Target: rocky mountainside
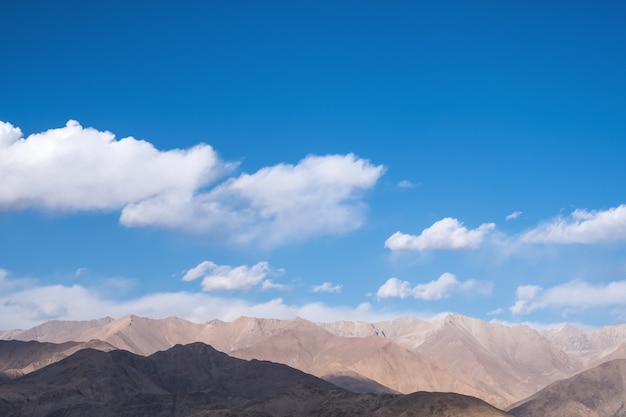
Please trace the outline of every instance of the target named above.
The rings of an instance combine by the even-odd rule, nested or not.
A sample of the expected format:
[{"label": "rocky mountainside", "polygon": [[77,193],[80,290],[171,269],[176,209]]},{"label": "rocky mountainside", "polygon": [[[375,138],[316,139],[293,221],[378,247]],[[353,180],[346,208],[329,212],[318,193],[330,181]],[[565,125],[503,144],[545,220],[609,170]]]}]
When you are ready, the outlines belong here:
[{"label": "rocky mountainside", "polygon": [[608,362],[567,379],[556,382],[538,392],[522,402],[511,407],[509,412],[517,417],[621,417],[626,416],[626,360],[619,359]]},{"label": "rocky mountainside", "polygon": [[[449,391],[462,392],[466,394],[487,396],[491,393],[474,389],[474,380],[455,369],[422,354],[411,352],[382,337],[371,336],[359,338],[348,338],[333,335],[313,323],[304,322],[299,326],[290,328],[263,339],[254,344],[230,352],[232,356],[249,359],[255,358],[281,362],[328,380],[335,381],[342,386],[349,389],[337,379],[339,375],[350,375],[376,382],[397,392],[410,393],[417,391]],[[372,392],[385,392],[365,386],[359,391]]]},{"label": "rocky mountainside", "polygon": [[[389,394],[361,394],[345,391],[325,381],[282,364],[256,360],[248,361],[231,357],[201,342],[184,346],[178,345],[146,357],[118,350],[108,352],[85,348],[64,359],[23,376],[0,383],[0,415],[7,417],[100,416],[168,417],[203,416],[267,416],[271,417],[335,415],[340,416],[505,416],[509,415],[478,399],[457,394],[435,393],[417,393],[406,396]],[[27,348],[24,344],[9,342],[20,348]]]},{"label": "rocky mountainside", "polygon": [[60,343],[70,341],[87,341],[91,338],[77,338],[75,337],[91,329],[101,329],[108,324],[114,321],[114,318],[107,317],[95,320],[77,321],[71,321],[51,320],[27,330],[10,330],[0,331],[0,339],[7,340],[41,341],[43,342]]},{"label": "rocky mountainside", "polygon": [[241,317],[231,322],[215,321],[200,324],[173,317],[156,320],[131,315],[115,320],[109,318],[84,322],[49,322],[25,331],[13,330],[0,333],[4,339],[25,340],[60,343],[69,341],[86,342],[95,339],[140,355],[149,355],[176,345],[203,342],[235,357],[263,359],[283,363],[323,378],[347,389],[364,392],[409,393],[420,390],[456,392],[480,398],[499,407],[505,407],[529,396],[553,382],[566,378],[607,360],[626,358],[626,325],[583,331],[568,325],[551,331],[539,332],[526,326],[507,326],[453,314],[430,322],[408,317],[377,323],[352,322],[314,323],[302,319],[282,320]]},{"label": "rocky mountainside", "polygon": [[0,340],[0,373],[9,378],[20,376],[34,371],[48,365],[59,361],[82,349],[91,348],[103,351],[110,351],[117,348],[107,343],[96,340],[85,342],[65,342],[60,344],[48,343],[43,343],[32,341],[27,342],[19,341],[4,341]]},{"label": "rocky mountainside", "polygon": [[583,331],[571,325],[565,325],[555,329],[544,331],[543,334],[550,340],[558,346],[573,359],[577,361],[582,368],[590,368],[612,359],[622,358],[626,358],[626,324],[623,325],[609,326],[597,329],[592,329]]},{"label": "rocky mountainside", "polygon": [[457,315],[450,315],[436,323],[437,327],[431,331],[420,345],[416,347],[415,351],[434,357],[474,377],[489,386],[499,388],[498,394],[507,401],[512,402],[530,395],[554,381],[572,375],[577,369],[575,363],[555,345],[536,331],[526,326],[509,327]]}]

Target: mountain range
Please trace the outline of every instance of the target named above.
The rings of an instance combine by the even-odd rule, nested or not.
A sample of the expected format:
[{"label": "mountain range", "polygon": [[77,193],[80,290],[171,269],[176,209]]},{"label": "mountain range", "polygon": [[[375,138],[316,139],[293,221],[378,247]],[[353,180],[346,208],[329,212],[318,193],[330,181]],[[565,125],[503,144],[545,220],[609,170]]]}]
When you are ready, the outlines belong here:
[{"label": "mountain range", "polygon": [[81,349],[95,349],[104,352],[120,349],[145,357],[182,345],[200,342],[236,358],[281,363],[317,377],[351,392],[392,395],[413,393],[421,391],[451,392],[478,398],[501,409],[509,408],[515,416],[523,401],[537,401],[544,389],[557,381],[572,380],[580,374],[607,362],[626,358],[626,325],[584,330],[567,325],[552,330],[538,331],[524,325],[508,326],[453,314],[429,322],[409,317],[377,323],[351,322],[316,323],[301,319],[282,320],[241,317],[231,322],[215,321],[194,323],[175,317],[155,320],[131,315],[116,320],[111,318],[88,321],[51,321],[27,330],[0,330],[0,339],[14,341],[40,341],[40,348],[11,348],[31,353],[20,356],[6,354],[6,342],[0,342],[0,370],[5,379],[27,374],[70,356]]}]

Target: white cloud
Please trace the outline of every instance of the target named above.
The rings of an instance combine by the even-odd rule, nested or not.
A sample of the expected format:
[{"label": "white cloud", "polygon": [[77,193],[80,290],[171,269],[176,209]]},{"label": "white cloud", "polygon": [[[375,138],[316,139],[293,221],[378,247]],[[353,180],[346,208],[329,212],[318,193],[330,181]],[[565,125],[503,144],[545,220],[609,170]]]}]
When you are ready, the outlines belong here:
[{"label": "white cloud", "polygon": [[0,149],[4,149],[10,146],[18,141],[23,136],[21,130],[17,127],[15,127],[9,123],[0,121]]},{"label": "white cloud", "polygon": [[564,314],[573,311],[580,311],[590,308],[613,306],[626,306],[626,281],[616,281],[605,284],[592,284],[579,280],[575,280],[546,289],[536,285],[525,285],[517,287],[516,296],[516,302],[510,309],[513,314],[528,314],[537,310],[550,308],[561,309]]},{"label": "white cloud", "polygon": [[[370,303],[364,302],[355,307],[343,306],[329,306],[322,303],[308,303],[297,308],[297,316],[315,322],[335,322],[339,320],[373,322],[388,320],[395,318],[399,314],[392,312],[384,312],[376,311]],[[421,316],[422,314],[413,312],[408,315]]]},{"label": "white cloud", "polygon": [[398,188],[414,188],[416,185],[410,181],[406,180],[401,180],[397,185]]},{"label": "white cloud", "polygon": [[589,211],[581,209],[577,209],[567,218],[560,217],[550,222],[541,225],[536,228],[526,232],[521,237],[521,241],[529,243],[580,244],[586,244],[622,240],[626,240],[626,203],[604,211]]},{"label": "white cloud", "polygon": [[417,299],[428,300],[437,300],[451,296],[453,292],[457,291],[478,293],[478,294],[487,295],[491,293],[492,283],[475,280],[458,281],[453,274],[446,272],[441,275],[438,279],[411,287],[411,283],[407,281],[401,281],[396,278],[390,278],[377,290],[377,298],[388,298],[393,297],[406,298],[411,296]]},{"label": "white cloud", "polygon": [[482,242],[485,235],[495,228],[495,223],[486,223],[481,225],[475,229],[469,230],[460,222],[454,218],[445,218],[436,222],[428,228],[424,229],[419,236],[405,234],[398,231],[388,238],[384,246],[394,251],[401,250],[412,250],[421,251],[431,249],[454,250],[475,249],[479,247]]},{"label": "white cloud", "polygon": [[415,298],[426,300],[436,300],[449,297],[452,291],[459,286],[459,282],[453,274],[448,273],[444,273],[437,279],[425,284],[417,284],[412,291]]},{"label": "white cloud", "polygon": [[159,151],[150,143],[129,137],[117,140],[112,133],[98,131],[92,128],[83,128],[78,122],[70,120],[65,127],[50,130],[23,138],[21,131],[8,123],[0,122],[0,176],[3,180],[0,189],[0,209],[13,210],[31,207],[65,211],[98,210],[118,210],[131,203],[153,198],[163,198],[169,194],[190,195],[198,188],[209,184],[227,171],[227,164],[222,163],[212,148],[204,143],[186,150]]},{"label": "white cloud", "polygon": [[580,322],[565,321],[553,322],[542,322],[520,321],[512,321],[494,318],[489,321],[491,323],[495,323],[509,327],[522,326],[526,326],[535,330],[539,332],[544,332],[542,331],[557,329],[561,327],[566,324],[568,324],[582,330],[594,328]]},{"label": "white cloud", "polygon": [[0,294],[6,294],[17,291],[21,289],[30,287],[34,285],[34,280],[26,278],[17,279],[11,278],[8,270],[0,268]]},{"label": "white cloud", "polygon": [[350,155],[307,156],[296,165],[281,164],[261,169],[253,174],[243,174],[237,178],[231,178],[207,192],[184,198],[175,195],[161,196],[126,206],[122,213],[121,222],[128,226],[157,226],[186,229],[217,234],[237,243],[257,242],[266,246],[277,246],[289,241],[300,241],[313,236],[342,234],[357,229],[363,222],[366,207],[361,200],[362,192],[373,187],[385,169],[381,166],[373,166],[368,161]]},{"label": "white cloud", "polygon": [[285,289],[286,287],[285,285],[276,283],[271,280],[263,280],[261,284],[261,290],[264,291],[276,289],[281,290]]},{"label": "white cloud", "polygon": [[284,286],[265,279],[268,274],[279,272],[272,269],[268,262],[260,262],[250,267],[246,265],[235,267],[227,265],[218,265],[210,261],[204,261],[197,266],[186,271],[182,279],[184,281],[191,281],[202,277],[202,287],[204,291],[248,291],[259,286],[261,290],[278,289],[284,288]]},{"label": "white cloud", "polygon": [[505,219],[508,221],[509,220],[513,220],[519,218],[522,214],[522,212],[520,211],[515,211],[508,215],[507,215]]},{"label": "white cloud", "polygon": [[411,295],[412,291],[410,282],[406,281],[401,281],[393,276],[387,280],[378,290],[376,294],[379,299],[381,298],[398,297],[403,299]]},{"label": "white cloud", "polygon": [[493,310],[488,312],[487,315],[493,316],[497,316],[502,314],[504,313],[504,309],[500,308],[497,308]]},{"label": "white cloud", "polygon": [[314,292],[333,293],[340,293],[342,289],[342,285],[338,284],[334,285],[332,283],[328,282],[324,282],[324,283],[312,287],[312,291]]},{"label": "white cloud", "polygon": [[233,243],[256,243],[271,247],[322,235],[339,235],[358,229],[364,221],[366,208],[362,194],[375,185],[385,169],[353,155],[308,156],[295,165],[281,164],[261,169],[253,174],[245,174],[216,182],[237,165],[222,161],[208,144],[200,144],[190,149],[161,151],[148,142],[129,137],[117,140],[112,133],[84,127],[71,119],[64,127],[23,137],[21,130],[8,123],[0,123],[0,210],[16,210],[31,208],[62,211],[121,210],[120,223],[128,227],[153,226],[202,233]]},{"label": "white cloud", "polygon": [[485,296],[491,295],[493,290],[493,283],[488,281],[483,281],[472,279],[468,280],[460,283],[460,290],[463,292],[473,293]]},{"label": "white cloud", "polygon": [[510,309],[513,314],[522,314],[530,312],[529,306],[537,296],[541,290],[541,287],[534,285],[523,285],[517,287],[516,294],[516,302]]},{"label": "white cloud", "polygon": [[186,271],[182,278],[183,281],[191,281],[200,278],[208,272],[218,267],[218,265],[210,261],[204,261],[196,266]]}]

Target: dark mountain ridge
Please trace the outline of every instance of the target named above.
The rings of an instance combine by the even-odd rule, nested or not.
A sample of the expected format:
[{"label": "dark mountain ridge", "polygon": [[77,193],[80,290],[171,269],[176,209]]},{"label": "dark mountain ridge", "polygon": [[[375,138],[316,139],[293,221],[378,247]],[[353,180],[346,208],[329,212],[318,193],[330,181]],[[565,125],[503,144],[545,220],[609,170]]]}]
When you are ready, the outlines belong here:
[{"label": "dark mountain ridge", "polygon": [[[285,365],[265,361],[236,359],[199,342],[187,345],[177,345],[168,350],[158,352],[146,357],[122,350],[104,351],[88,348],[82,349],[68,357],[25,375],[0,383],[0,415],[7,417],[72,417],[76,416],[111,417],[141,416],[172,417],[224,415],[235,416],[311,416],[318,415],[357,416],[369,415],[460,416],[473,409],[489,410],[489,414],[472,414],[477,415],[507,416],[507,414],[475,398],[462,396],[466,400],[461,408],[452,400],[460,394],[428,394],[420,400],[411,400],[402,395],[384,394],[359,394],[346,391],[328,382]],[[429,395],[437,395],[444,403],[449,396],[450,406],[424,409],[420,405]]]}]

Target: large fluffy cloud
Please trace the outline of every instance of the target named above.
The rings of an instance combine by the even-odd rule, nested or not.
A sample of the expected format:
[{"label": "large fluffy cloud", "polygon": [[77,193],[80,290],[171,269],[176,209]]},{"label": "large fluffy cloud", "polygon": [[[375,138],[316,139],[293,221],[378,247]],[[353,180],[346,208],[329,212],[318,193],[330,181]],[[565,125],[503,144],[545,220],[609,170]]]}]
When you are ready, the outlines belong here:
[{"label": "large fluffy cloud", "polygon": [[365,207],[362,193],[375,185],[385,169],[353,155],[308,156],[295,165],[280,164],[264,168],[252,174],[243,174],[216,183],[236,165],[222,161],[210,146],[201,144],[189,149],[160,151],[149,143],[129,137],[117,140],[112,133],[83,127],[75,121],[69,121],[65,127],[30,135],[24,138],[20,129],[0,121],[0,178],[4,179],[0,192],[0,210],[16,210],[30,207],[67,211],[90,210],[122,210],[120,221],[125,226],[153,226],[186,230],[208,234],[232,243],[253,242],[274,246],[319,235],[346,233],[359,227],[364,219]]},{"label": "large fluffy cloud", "polygon": [[453,250],[476,249],[482,242],[485,235],[496,227],[494,223],[486,223],[479,226],[478,228],[469,230],[458,220],[454,218],[445,218],[436,222],[428,228],[424,229],[419,236],[413,235],[405,234],[398,231],[388,238],[385,243],[386,247],[394,251],[401,250],[410,250],[421,251],[431,249]]},{"label": "large fluffy cloud", "polygon": [[390,278],[377,290],[377,298],[389,298],[393,297],[404,298],[411,297],[424,300],[437,300],[451,296],[453,292],[459,291],[466,292],[475,292],[483,294],[491,294],[492,283],[475,280],[459,281],[453,274],[446,272],[441,275],[438,279],[426,283],[418,284],[412,287],[410,282],[406,281],[402,281],[396,278]]},{"label": "large fluffy cloud", "polygon": [[260,262],[250,267],[246,265],[234,267],[227,265],[218,265],[210,261],[204,261],[197,266],[186,271],[182,279],[185,281],[189,281],[202,278],[202,287],[204,291],[248,291],[256,287],[258,287],[264,290],[282,287],[278,284],[274,284],[271,280],[265,279],[269,273],[277,273],[270,266],[268,262]]},{"label": "large fluffy cloud", "polygon": [[65,127],[54,129],[24,137],[19,129],[7,123],[0,122],[0,176],[3,180],[0,189],[0,209],[18,209],[30,207],[39,207],[55,210],[110,210],[119,209],[131,203],[172,193],[190,195],[196,189],[213,181],[225,172],[225,166],[210,146],[202,144],[186,150],[159,151],[149,143],[129,137],[117,140],[112,133],[82,127],[77,121],[69,121]]},{"label": "large fluffy cloud", "polygon": [[129,226],[155,225],[213,232],[227,236],[237,242],[259,242],[266,245],[273,246],[285,241],[299,241],[315,235],[330,234],[341,234],[358,228],[363,223],[365,206],[361,199],[362,192],[374,186],[384,170],[382,166],[374,166],[367,161],[350,155],[308,156],[295,165],[281,164],[264,168],[253,174],[245,174],[228,180],[209,191],[184,198],[166,196],[166,198],[157,197],[124,207],[121,218],[122,223]]},{"label": "large fluffy cloud", "polygon": [[545,289],[536,285],[523,285],[518,287],[516,293],[516,302],[510,309],[512,313],[517,315],[528,314],[537,310],[551,308],[561,309],[565,312],[573,310],[581,311],[588,308],[614,306],[626,306],[626,281],[616,281],[605,284],[592,284],[580,280],[576,280]]},{"label": "large fluffy cloud", "polygon": [[536,228],[526,232],[521,237],[521,241],[529,243],[585,244],[621,240],[626,240],[626,204],[603,211],[589,211],[581,209],[577,209],[567,218],[560,217],[552,221],[541,225]]}]

